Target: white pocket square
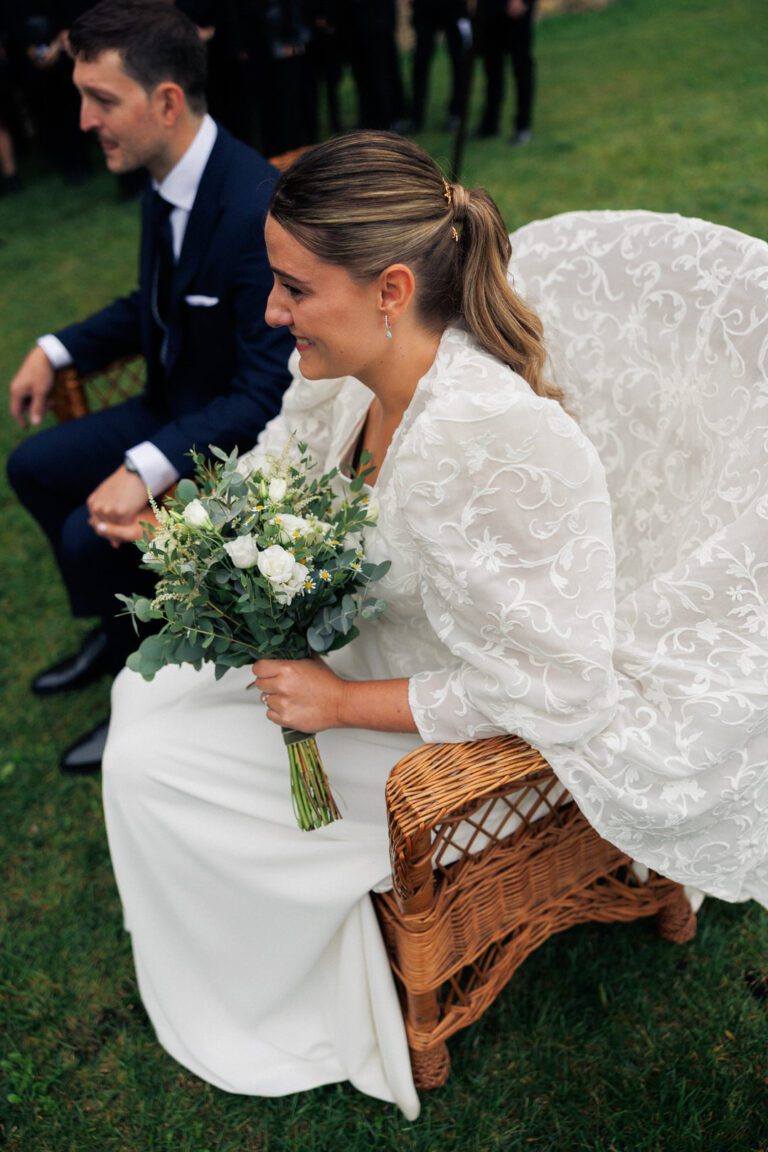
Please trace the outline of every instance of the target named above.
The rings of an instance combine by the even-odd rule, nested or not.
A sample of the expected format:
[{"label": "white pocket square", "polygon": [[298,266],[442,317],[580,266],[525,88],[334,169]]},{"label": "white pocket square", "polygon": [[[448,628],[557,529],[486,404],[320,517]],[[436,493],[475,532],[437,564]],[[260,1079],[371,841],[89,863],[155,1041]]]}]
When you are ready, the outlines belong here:
[{"label": "white pocket square", "polygon": [[193,295],[185,296],[185,301],[189,306],[208,307],[213,307],[219,303],[219,298],[214,296],[200,295]]}]

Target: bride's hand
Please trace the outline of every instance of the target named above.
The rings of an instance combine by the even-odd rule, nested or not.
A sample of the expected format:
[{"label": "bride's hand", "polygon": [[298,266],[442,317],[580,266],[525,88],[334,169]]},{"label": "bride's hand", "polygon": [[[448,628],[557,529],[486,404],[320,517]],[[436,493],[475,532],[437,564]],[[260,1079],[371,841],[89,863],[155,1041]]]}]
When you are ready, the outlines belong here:
[{"label": "bride's hand", "polygon": [[325,729],[343,726],[340,717],[341,706],[348,683],[331,671],[320,659],[299,660],[259,660],[252,667],[255,679],[250,686],[260,692],[262,701],[266,706],[268,719],[284,727],[308,733],[315,733]]}]

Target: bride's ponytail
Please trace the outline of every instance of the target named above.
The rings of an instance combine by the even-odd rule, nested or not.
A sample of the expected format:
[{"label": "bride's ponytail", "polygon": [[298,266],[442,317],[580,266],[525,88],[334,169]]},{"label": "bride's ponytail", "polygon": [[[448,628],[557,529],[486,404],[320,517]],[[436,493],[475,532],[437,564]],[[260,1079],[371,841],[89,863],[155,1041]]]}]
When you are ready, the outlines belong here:
[{"label": "bride's ponytail", "polygon": [[511,252],[509,237],[497,207],[485,189],[466,190],[460,184],[449,185],[453,225],[457,232],[461,269],[461,296],[460,311],[467,327],[484,349],[508,365],[525,379],[536,394],[562,401],[562,392],[545,378],[546,353],[543,342],[543,326],[538,316],[513,290],[508,279],[508,268]]}]

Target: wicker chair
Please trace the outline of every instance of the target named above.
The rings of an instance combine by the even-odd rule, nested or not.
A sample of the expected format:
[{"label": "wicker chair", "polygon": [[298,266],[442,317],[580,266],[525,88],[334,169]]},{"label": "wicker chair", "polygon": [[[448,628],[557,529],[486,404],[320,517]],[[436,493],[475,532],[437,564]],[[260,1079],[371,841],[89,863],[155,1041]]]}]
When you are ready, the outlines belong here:
[{"label": "wicker chair", "polygon": [[[600,837],[566,794],[555,799],[557,779],[542,755],[521,739],[510,736],[453,745],[425,745],[396,764],[388,780],[387,793],[393,889],[373,897],[401,997],[416,1087],[429,1090],[445,1084],[451,1067],[446,1039],[479,1019],[525,959],[552,935],[586,921],[607,922],[653,917],[660,937],[679,944],[694,938],[697,921],[682,887],[653,873],[641,884],[629,857]],[[516,829],[508,835],[499,824],[499,805],[507,809],[506,825]],[[471,832],[456,861],[442,862],[456,853],[456,841]]]}]

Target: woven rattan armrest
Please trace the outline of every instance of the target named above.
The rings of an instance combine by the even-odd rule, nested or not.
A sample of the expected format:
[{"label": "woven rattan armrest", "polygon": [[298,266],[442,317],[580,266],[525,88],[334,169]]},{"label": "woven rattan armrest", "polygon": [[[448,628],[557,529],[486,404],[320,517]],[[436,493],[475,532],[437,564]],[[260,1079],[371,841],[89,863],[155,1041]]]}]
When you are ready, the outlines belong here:
[{"label": "woven rattan armrest", "polygon": [[390,772],[386,788],[388,810],[401,835],[407,837],[431,828],[445,818],[468,805],[505,791],[535,774],[551,774],[552,770],[541,754],[521,738],[509,734],[468,742],[444,744],[425,744],[401,759]]},{"label": "woven rattan armrest", "polygon": [[447,820],[468,815],[494,798],[502,796],[523,784],[535,785],[545,791],[557,782],[551,768],[539,752],[519,737],[506,735],[463,743],[423,745],[400,760],[391,771],[386,788],[393,884],[395,891],[411,905],[414,894],[415,877],[423,871],[423,883],[429,886],[431,874],[431,842],[433,830]]}]

